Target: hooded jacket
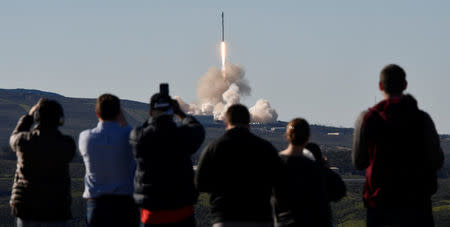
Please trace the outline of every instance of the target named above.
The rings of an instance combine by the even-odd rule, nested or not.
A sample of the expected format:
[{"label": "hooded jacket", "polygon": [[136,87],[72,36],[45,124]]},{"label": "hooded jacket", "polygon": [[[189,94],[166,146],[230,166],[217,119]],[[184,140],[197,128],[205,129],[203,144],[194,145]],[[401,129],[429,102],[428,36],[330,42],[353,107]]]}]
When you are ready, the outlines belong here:
[{"label": "hooded jacket", "polygon": [[433,122],[428,114],[418,108],[416,100],[410,95],[387,99],[382,101],[367,111],[362,112],[356,122],[352,155],[354,166],[360,170],[366,169],[366,180],[364,188],[364,196],[365,205],[372,208],[387,207],[421,207],[429,205],[431,196],[437,189],[437,171],[442,166],[444,158],[438,135]]},{"label": "hooded jacket", "polygon": [[44,128],[38,125],[31,132],[29,131],[33,123],[33,116],[25,115],[19,121],[17,126],[10,137],[10,143],[12,150],[17,154],[17,169],[15,175],[10,204],[12,208],[13,215],[25,220],[44,221],[63,221],[71,218],[71,191],[69,169],[69,165],[75,154],[76,146],[72,137],[64,135],[56,128]]}]

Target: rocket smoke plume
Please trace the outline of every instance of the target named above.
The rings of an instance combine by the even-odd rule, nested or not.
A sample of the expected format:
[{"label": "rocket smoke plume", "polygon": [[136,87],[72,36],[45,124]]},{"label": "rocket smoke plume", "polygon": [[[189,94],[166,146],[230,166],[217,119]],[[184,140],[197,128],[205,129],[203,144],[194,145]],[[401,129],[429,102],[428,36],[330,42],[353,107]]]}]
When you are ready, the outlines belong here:
[{"label": "rocket smoke plume", "polygon": [[[197,95],[199,99],[198,103],[187,104],[179,97],[175,97],[184,111],[190,114],[199,115],[213,115],[215,120],[224,120],[225,113],[229,106],[240,103],[241,97],[251,95],[251,89],[248,82],[245,78],[245,70],[240,66],[229,63],[226,63],[223,70],[213,67],[209,68],[205,75],[198,81]],[[254,106],[249,109],[253,123],[265,123],[276,122],[278,115],[275,109],[271,108],[270,103],[264,99],[258,100]]]}]

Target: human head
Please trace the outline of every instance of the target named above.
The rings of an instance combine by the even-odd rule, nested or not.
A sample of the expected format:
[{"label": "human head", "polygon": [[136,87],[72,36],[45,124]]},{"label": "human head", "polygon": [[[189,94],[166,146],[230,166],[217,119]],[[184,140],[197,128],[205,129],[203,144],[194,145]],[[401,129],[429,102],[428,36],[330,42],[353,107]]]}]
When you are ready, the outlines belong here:
[{"label": "human head", "polygon": [[150,102],[150,116],[155,117],[163,115],[173,115],[173,113],[172,100],[170,96],[164,96],[159,93],[156,93],[151,97]]},{"label": "human head", "polygon": [[56,128],[59,126],[63,125],[64,121],[64,115],[62,106],[56,101],[54,100],[43,99],[42,102],[41,100],[37,109],[34,114],[34,119],[40,126],[50,128]]},{"label": "human head", "polygon": [[310,135],[310,128],[308,123],[305,119],[299,118],[295,118],[288,123],[286,130],[286,137],[289,143],[296,146],[303,146],[308,142]]},{"label": "human head", "polygon": [[246,106],[245,106],[241,104],[235,104],[230,106],[227,110],[225,114],[225,119],[226,129],[230,129],[234,127],[244,127],[248,128],[249,127],[250,119],[250,114]]},{"label": "human head", "polygon": [[394,64],[390,64],[386,66],[385,66],[380,73],[380,79],[379,86],[380,90],[384,92],[387,96],[390,96],[401,95],[406,88],[407,87],[406,74],[404,70],[399,66]]},{"label": "human head", "polygon": [[103,94],[97,98],[96,107],[96,114],[98,118],[104,121],[115,121],[119,115],[121,110],[119,98],[111,94]]},{"label": "human head", "polygon": [[316,161],[317,160],[322,160],[323,158],[323,156],[319,145],[315,143],[307,143],[305,146],[306,149],[310,151],[313,155]]}]

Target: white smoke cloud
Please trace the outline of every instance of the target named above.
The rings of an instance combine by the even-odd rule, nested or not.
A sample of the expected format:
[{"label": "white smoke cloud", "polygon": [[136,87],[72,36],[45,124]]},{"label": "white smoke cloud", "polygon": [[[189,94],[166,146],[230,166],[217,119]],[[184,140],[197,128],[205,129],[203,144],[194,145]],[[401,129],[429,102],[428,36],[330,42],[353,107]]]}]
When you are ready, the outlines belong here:
[{"label": "white smoke cloud", "polygon": [[[175,95],[175,98],[180,104],[181,109],[189,114],[200,115],[213,115],[215,120],[224,120],[225,113],[229,106],[239,103],[242,96],[247,96],[251,94],[251,87],[245,77],[245,71],[241,66],[227,63],[225,67],[225,73],[215,67],[209,68],[205,75],[199,79],[197,91],[199,102],[189,104],[185,102],[179,97]],[[267,100],[261,99],[249,110],[252,116],[253,122],[258,123],[266,123],[273,122],[277,120],[278,115],[274,109],[270,107],[270,104]]]},{"label": "white smoke cloud", "polygon": [[271,108],[270,104],[267,100],[263,99],[259,99],[254,106],[249,109],[249,111],[252,117],[252,122],[257,123],[269,123],[277,121],[278,115],[274,108]]}]

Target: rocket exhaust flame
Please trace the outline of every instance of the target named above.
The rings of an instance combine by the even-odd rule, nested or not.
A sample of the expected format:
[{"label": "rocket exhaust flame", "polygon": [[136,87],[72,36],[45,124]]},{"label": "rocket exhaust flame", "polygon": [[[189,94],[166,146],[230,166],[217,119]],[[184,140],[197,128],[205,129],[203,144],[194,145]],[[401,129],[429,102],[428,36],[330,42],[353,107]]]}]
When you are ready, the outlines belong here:
[{"label": "rocket exhaust flame", "polygon": [[226,74],[225,73],[225,67],[226,51],[226,47],[224,39],[224,12],[222,12],[222,41],[220,46],[221,56],[221,61],[222,65],[221,66],[222,71],[222,75],[225,79]]},{"label": "rocket exhaust flame", "polygon": [[226,46],[224,41],[222,41],[220,46],[221,50],[221,67],[223,76],[225,76],[225,67],[226,51]]}]

